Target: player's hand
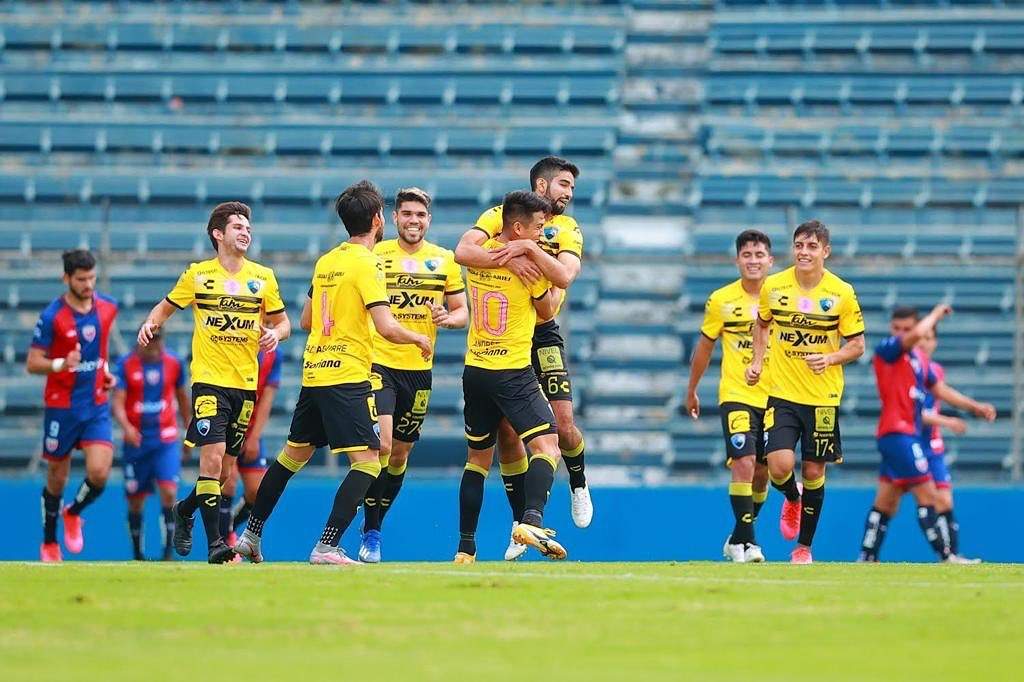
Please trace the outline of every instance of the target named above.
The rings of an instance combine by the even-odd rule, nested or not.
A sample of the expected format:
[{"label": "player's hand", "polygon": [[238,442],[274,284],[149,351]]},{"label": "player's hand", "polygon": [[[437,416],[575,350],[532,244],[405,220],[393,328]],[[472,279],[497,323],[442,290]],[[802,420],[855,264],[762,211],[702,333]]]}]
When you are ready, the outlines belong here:
[{"label": "player's hand", "polygon": [[814,374],[819,375],[823,373],[831,364],[831,357],[827,354],[810,354],[804,357],[806,363]]},{"label": "player's hand", "polygon": [[762,364],[756,364],[752,363],[745,369],[745,377],[748,385],[753,386],[759,382],[763,369]]},{"label": "player's hand", "polygon": [[432,321],[436,326],[446,328],[452,328],[448,322],[450,315],[448,310],[442,305],[438,305],[428,302],[427,305],[431,313]]},{"label": "player's hand", "polygon": [[543,276],[543,272],[540,269],[532,260],[525,256],[517,256],[508,260],[504,266],[526,284],[531,285],[541,280]]},{"label": "player's hand", "polygon": [[940,319],[953,313],[953,309],[949,304],[941,303],[934,306],[932,313]]},{"label": "player's hand", "polygon": [[948,427],[950,431],[957,435],[962,435],[968,431],[968,425],[966,421],[962,419],[954,417],[949,417]]},{"label": "player's hand", "polygon": [[134,426],[129,424],[124,430],[124,437],[126,442],[133,447],[140,447],[142,442],[141,432]]},{"label": "player's hand", "polygon": [[105,364],[104,366],[104,374],[105,374],[103,387],[105,391],[110,391],[116,387],[118,382],[116,377],[114,374],[110,373]]},{"label": "player's hand", "polygon": [[262,326],[262,333],[259,339],[259,348],[266,353],[274,351],[277,347],[279,343],[279,337],[276,328]]},{"label": "player's hand", "polygon": [[142,347],[147,346],[152,339],[154,335],[159,329],[159,325],[147,320],[140,328],[137,338],[138,344]]},{"label": "player's hand", "polygon": [[241,461],[248,462],[255,462],[258,458],[260,451],[260,439],[257,437],[246,437],[240,455]]},{"label": "player's hand", "polygon": [[700,412],[700,403],[699,398],[695,392],[687,395],[685,407],[688,415],[695,420],[699,418]]},{"label": "player's hand", "polygon": [[505,266],[510,259],[520,256],[527,256],[533,249],[537,248],[536,243],[526,239],[518,239],[510,242],[490,251],[496,262],[499,266]]},{"label": "player's hand", "polygon": [[416,334],[413,343],[420,349],[422,358],[425,360],[429,360],[433,353],[433,345],[428,337],[420,334]]},{"label": "player's hand", "polygon": [[75,348],[69,352],[65,359],[64,369],[67,371],[72,372],[76,370],[81,361],[81,348],[79,343],[76,343]]},{"label": "player's hand", "polygon": [[972,412],[975,416],[983,419],[989,422],[993,422],[997,415],[996,407],[989,403],[983,403],[976,405]]}]

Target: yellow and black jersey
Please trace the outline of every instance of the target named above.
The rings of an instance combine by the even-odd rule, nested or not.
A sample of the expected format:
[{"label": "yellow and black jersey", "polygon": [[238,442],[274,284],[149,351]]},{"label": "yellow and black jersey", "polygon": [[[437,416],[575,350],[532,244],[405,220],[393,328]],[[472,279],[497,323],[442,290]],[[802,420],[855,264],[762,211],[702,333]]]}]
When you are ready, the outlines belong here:
[{"label": "yellow and black jersey", "polygon": [[330,386],[369,381],[373,346],[370,330],[372,323],[368,309],[378,305],[388,305],[383,265],[379,257],[362,245],[345,242],[320,257],[316,264],[309,293],[312,313],[311,328],[304,352],[302,379],[302,386]]},{"label": "yellow and black jersey", "polygon": [[192,304],[194,313],[191,371],[191,382],[255,391],[258,377],[257,353],[263,315],[283,312],[285,308],[273,270],[254,262],[243,259],[242,268],[236,273],[227,272],[216,258],[191,264],[182,274],[166,300],[180,310]]},{"label": "yellow and black jersey", "polygon": [[[425,240],[414,254],[406,252],[396,239],[379,242],[373,252],[382,259],[386,278],[386,286],[392,313],[401,325],[411,330],[428,336],[432,342],[436,341],[437,329],[427,304],[444,305],[445,296],[463,292],[465,287],[460,266],[455,262],[453,252]],[[393,369],[412,370],[427,370],[432,368],[432,359],[424,360],[418,347],[408,344],[399,345],[387,341],[371,328],[373,343],[373,362]]]},{"label": "yellow and black jersey", "polygon": [[[465,364],[490,370],[519,369],[531,366],[532,339],[537,318],[533,300],[543,297],[552,284],[544,278],[532,285],[527,285],[510,271],[504,268],[484,269],[470,268],[466,271],[472,319],[470,326]],[[499,247],[504,243],[491,238],[483,246],[490,249]]]},{"label": "yellow and black jersey", "polygon": [[770,396],[805,405],[818,406],[836,406],[840,403],[844,386],[843,368],[839,365],[830,366],[820,375],[814,375],[804,360],[806,355],[832,353],[839,349],[841,338],[852,338],[864,333],[863,316],[853,287],[827,270],[818,285],[809,291],[801,289],[795,275],[795,269],[791,267],[767,278],[762,286],[759,304],[759,315],[763,320],[772,321],[770,343],[770,381],[768,389]]},{"label": "yellow and black jersey", "polygon": [[721,363],[721,377],[719,387],[719,403],[736,402],[764,409],[767,403],[769,374],[767,361],[760,382],[754,386],[747,385],[745,371],[753,357],[752,327],[757,315],[759,300],[758,296],[747,293],[742,286],[742,280],[737,280],[712,292],[706,302],[701,334],[712,341],[723,338],[723,355]]},{"label": "yellow and black jersey", "polygon": [[[582,260],[583,248],[583,235],[577,223],[572,217],[563,214],[554,216],[544,225],[538,243],[544,251],[556,258],[562,253],[569,253]],[[498,205],[484,212],[476,221],[475,228],[481,230],[490,238],[496,238],[503,229],[502,206]],[[563,296],[556,310],[556,316],[565,301],[567,296]]]}]

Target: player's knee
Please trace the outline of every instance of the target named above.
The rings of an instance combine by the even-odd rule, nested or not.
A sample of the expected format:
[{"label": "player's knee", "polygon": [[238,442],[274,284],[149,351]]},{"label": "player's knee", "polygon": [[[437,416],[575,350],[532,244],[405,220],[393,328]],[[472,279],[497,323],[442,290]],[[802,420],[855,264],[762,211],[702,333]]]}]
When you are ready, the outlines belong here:
[{"label": "player's knee", "polygon": [[815,480],[819,479],[825,475],[825,464],[820,462],[808,462],[802,462],[802,477],[806,480]]},{"label": "player's knee", "polygon": [[401,449],[392,451],[388,460],[388,466],[395,469],[407,466],[409,451],[405,449]]},{"label": "player's knee", "polygon": [[493,449],[483,450],[477,450],[469,449],[467,456],[467,463],[486,469],[490,469],[493,459]]},{"label": "player's knee", "polygon": [[732,473],[732,480],[740,482],[752,482],[754,475],[754,456],[746,456],[733,460],[731,469]]},{"label": "player's knee", "polygon": [[110,470],[109,467],[87,467],[86,472],[86,476],[91,484],[97,487],[101,487],[105,486],[109,477]]},{"label": "player's knee", "polygon": [[130,512],[134,513],[138,513],[144,510],[145,497],[141,495],[129,496],[127,499],[127,505]]}]

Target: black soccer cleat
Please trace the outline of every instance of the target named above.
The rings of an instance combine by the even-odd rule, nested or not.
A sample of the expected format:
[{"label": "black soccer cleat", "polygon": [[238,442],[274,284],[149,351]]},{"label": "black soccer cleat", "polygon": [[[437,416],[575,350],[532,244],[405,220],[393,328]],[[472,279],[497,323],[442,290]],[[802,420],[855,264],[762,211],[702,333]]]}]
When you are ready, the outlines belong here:
[{"label": "black soccer cleat", "polygon": [[213,564],[220,564],[232,562],[236,555],[233,549],[229,547],[221,540],[214,544],[209,550],[208,563]]},{"label": "black soccer cleat", "polygon": [[181,514],[179,510],[180,500],[172,506],[172,511],[175,521],[175,526],[172,541],[174,548],[178,555],[183,556],[188,556],[192,549],[193,542],[192,538],[194,519],[191,517],[186,517]]}]

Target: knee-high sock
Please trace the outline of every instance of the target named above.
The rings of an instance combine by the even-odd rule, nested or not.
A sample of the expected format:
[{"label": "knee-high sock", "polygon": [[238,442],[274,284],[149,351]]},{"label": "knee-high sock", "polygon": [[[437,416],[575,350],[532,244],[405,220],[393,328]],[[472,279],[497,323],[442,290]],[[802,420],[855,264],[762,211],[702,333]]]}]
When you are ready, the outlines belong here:
[{"label": "knee-high sock", "polygon": [[935,512],[934,507],[930,506],[919,506],[917,510],[918,512],[918,523],[928,542],[939,559],[943,560],[950,555],[950,549],[939,526],[939,518]]},{"label": "knee-high sock", "polygon": [[523,523],[536,526],[543,526],[543,514],[554,478],[557,460],[549,455],[542,453],[538,453],[531,456],[525,482],[526,494],[526,507],[522,519]]},{"label": "knee-high sock", "polygon": [[305,463],[295,460],[282,451],[268,469],[261,482],[252,509],[246,530],[252,533],[258,537],[262,537],[263,527],[273,511],[291,477],[303,467]]},{"label": "knee-high sock", "polygon": [[562,449],[561,453],[566,465],[568,473],[570,489],[575,490],[586,486],[585,467],[585,456],[584,454],[585,444],[581,436],[580,443],[574,448],[568,450]]},{"label": "knee-high sock", "polygon": [[766,501],[768,494],[768,490],[766,489],[763,491],[752,491],[753,511],[753,519],[756,521],[761,509]]},{"label": "knee-high sock", "polygon": [[783,493],[787,501],[791,502],[795,502],[800,499],[800,491],[796,484],[796,479],[794,473],[790,472],[787,477],[778,480],[771,478],[771,485],[778,490]]},{"label": "knee-high sock", "polygon": [[874,507],[868,512],[865,522],[865,526],[860,557],[861,560],[871,562],[878,561],[881,547],[888,529],[889,515]]},{"label": "knee-high sock", "polygon": [[350,524],[356,513],[359,504],[364,498],[370,486],[380,473],[380,464],[378,460],[356,462],[352,464],[348,473],[340,485],[336,494],[333,506],[326,523],[320,539],[321,543],[336,547],[340,540],[341,536]]},{"label": "knee-high sock", "polygon": [[132,543],[133,557],[136,560],[144,560],[143,539],[143,516],[142,512],[138,512],[128,511],[128,526],[130,538]]},{"label": "knee-high sock", "polygon": [[208,547],[212,547],[217,543],[224,540],[220,532],[219,518],[220,514],[220,484],[218,479],[210,477],[199,476],[197,481],[195,494],[208,542]]},{"label": "knee-high sock", "polygon": [[174,531],[176,524],[172,507],[162,507],[161,520],[161,529],[164,540],[163,549],[163,556],[165,560],[171,559],[173,550],[172,544]]},{"label": "knee-high sock", "polygon": [[62,500],[60,496],[51,495],[44,485],[41,493],[42,499],[42,509],[43,543],[53,543],[57,542],[56,530],[58,517]]},{"label": "knee-high sock", "polygon": [[226,495],[222,492],[219,504],[218,523],[219,530],[222,537],[227,538],[232,530],[232,515],[233,497]]},{"label": "knee-high sock", "polygon": [[383,475],[385,482],[383,492],[380,499],[380,519],[382,524],[385,517],[392,507],[402,487],[407,466],[407,461],[399,465],[395,466],[389,464]]},{"label": "knee-high sock", "polygon": [[517,522],[521,521],[526,505],[525,479],[530,463],[525,456],[515,462],[500,463],[501,476],[512,514],[513,520]]},{"label": "knee-high sock", "polygon": [[810,547],[812,543],[820,517],[825,495],[825,475],[819,478],[810,480],[804,478],[802,499],[801,522],[798,543]]},{"label": "knee-high sock", "polygon": [[379,455],[379,461],[382,471],[381,475],[378,475],[371,484],[363,500],[364,514],[364,524],[363,531],[380,530],[382,517],[381,508],[381,500],[383,496],[385,485],[385,477],[383,474],[383,469],[388,465],[389,455]]},{"label": "knee-high sock", "polygon": [[955,518],[953,510],[951,509],[938,515],[946,521],[946,529],[948,536],[948,543],[951,554],[959,554],[959,525]]},{"label": "knee-high sock", "polygon": [[87,476],[83,481],[78,490],[74,500],[68,508],[68,513],[76,516],[81,514],[83,510],[98,498],[102,493],[105,486],[94,483]]},{"label": "knee-high sock", "polygon": [[475,556],[477,550],[475,537],[484,494],[484,483],[488,474],[488,470],[472,463],[466,463],[460,485],[459,498],[459,523],[460,539],[457,551]]},{"label": "knee-high sock", "polygon": [[753,517],[753,506],[752,487],[750,483],[736,482],[729,482],[729,497],[735,520],[734,527],[730,539],[730,544],[754,544]]}]

